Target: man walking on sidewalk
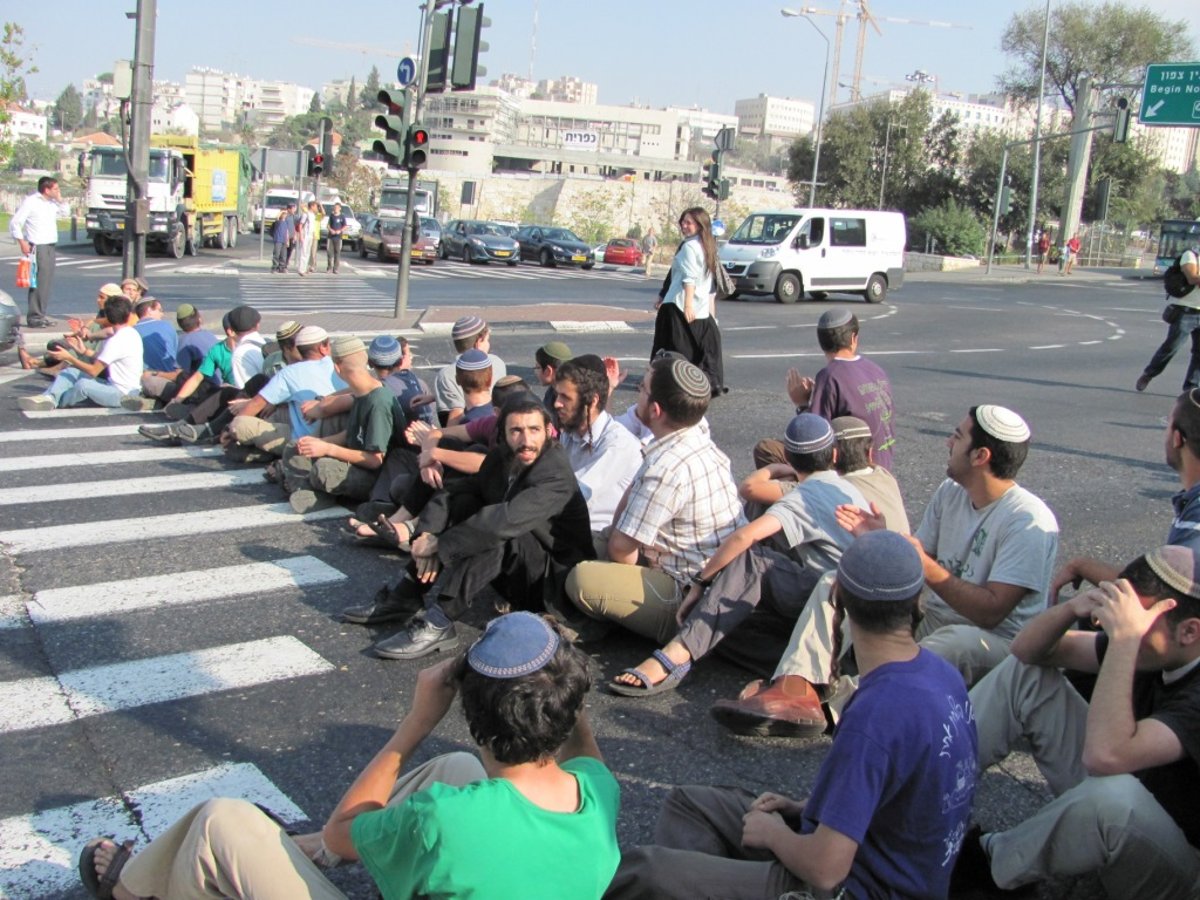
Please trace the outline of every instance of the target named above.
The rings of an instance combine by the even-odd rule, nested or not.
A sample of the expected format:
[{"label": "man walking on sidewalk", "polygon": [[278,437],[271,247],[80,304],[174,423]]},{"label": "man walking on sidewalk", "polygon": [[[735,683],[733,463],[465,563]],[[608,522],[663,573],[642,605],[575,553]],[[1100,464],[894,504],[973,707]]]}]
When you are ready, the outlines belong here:
[{"label": "man walking on sidewalk", "polygon": [[1168,296],[1168,303],[1164,310],[1164,321],[1168,322],[1168,331],[1164,340],[1137,380],[1135,387],[1138,392],[1145,391],[1153,378],[1161,374],[1190,335],[1191,341],[1191,354],[1183,385],[1185,391],[1200,386],[1200,292],[1195,291],[1194,286],[1200,284],[1200,241],[1196,241],[1180,256],[1180,267],[1186,280],[1194,288],[1182,297]]},{"label": "man walking on sidewalk", "polygon": [[10,221],[10,234],[19,246],[22,254],[28,256],[35,255],[37,283],[29,288],[27,320],[29,327],[44,328],[56,323],[46,316],[50,302],[54,278],[58,235],[57,219],[69,216],[69,209],[62,199],[58,181],[49,175],[38,179],[37,192],[26,197]]}]

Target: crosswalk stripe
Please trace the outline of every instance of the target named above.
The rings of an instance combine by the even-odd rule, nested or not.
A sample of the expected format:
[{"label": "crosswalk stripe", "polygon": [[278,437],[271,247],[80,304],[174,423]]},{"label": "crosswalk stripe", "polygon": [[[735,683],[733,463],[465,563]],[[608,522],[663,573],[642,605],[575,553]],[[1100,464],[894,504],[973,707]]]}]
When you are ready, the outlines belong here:
[{"label": "crosswalk stripe", "polygon": [[86,439],[96,437],[109,437],[133,435],[138,431],[139,425],[111,426],[35,430],[20,430],[0,432],[0,443],[9,443],[64,439]]},{"label": "crosswalk stripe", "polygon": [[29,419],[42,419],[92,417],[104,417],[118,415],[142,415],[153,414],[153,411],[138,411],[121,408],[89,407],[70,407],[50,410],[31,411],[27,410],[22,411],[23,416]]},{"label": "crosswalk stripe", "polygon": [[115,796],[44,810],[0,821],[0,898],[29,898],[49,895],[78,888],[77,860],[81,846],[96,835],[113,835],[119,840],[135,838],[140,846],[157,836],[196,805],[214,797],[235,797],[264,805],[289,823],[304,821],[308,817],[254,765],[247,763],[228,763],[210,769],[154,783]]},{"label": "crosswalk stripe", "polygon": [[336,506],[299,515],[293,511],[288,503],[280,503],[144,517],[62,525],[0,532],[0,544],[7,544],[13,553],[25,553],[64,548],[148,540],[156,538],[187,536],[248,528],[286,525],[347,516],[345,508]]},{"label": "crosswalk stripe", "polygon": [[0,683],[0,734],[62,724],[83,718],[154,704],[325,672],[335,667],[293,636],[286,635],[205,649],[67,671],[56,676],[41,676]]},{"label": "crosswalk stripe", "polygon": [[32,374],[33,370],[17,369],[13,370],[0,372],[0,384],[6,384],[27,377]]},{"label": "crosswalk stripe", "polygon": [[239,469],[230,471],[182,473],[171,475],[64,484],[52,484],[4,489],[0,489],[0,506],[51,502],[156,493],[167,494],[178,491],[191,491],[229,488],[263,484],[262,471],[255,469]]},{"label": "crosswalk stripe", "polygon": [[346,575],[312,556],[300,556],[273,561],[236,565],[39,591],[26,609],[34,625],[52,624],[81,619],[206,601],[226,599],[252,594],[264,594],[290,588],[300,588],[346,580]]},{"label": "crosswalk stripe", "polygon": [[26,623],[24,605],[18,595],[2,595],[0,599],[0,631],[4,630],[24,627]]},{"label": "crosswalk stripe", "polygon": [[106,451],[0,458],[0,472],[70,467],[154,462],[187,458],[198,459],[222,456],[222,448],[211,446],[196,447],[157,447]]}]

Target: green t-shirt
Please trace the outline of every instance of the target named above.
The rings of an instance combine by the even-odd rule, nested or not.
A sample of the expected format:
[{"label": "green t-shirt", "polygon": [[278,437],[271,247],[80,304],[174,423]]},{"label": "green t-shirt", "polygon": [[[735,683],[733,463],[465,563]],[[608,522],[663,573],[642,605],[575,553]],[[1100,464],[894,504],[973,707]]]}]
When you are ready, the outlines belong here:
[{"label": "green t-shirt", "polygon": [[348,415],[346,429],[346,446],[351,449],[385,453],[394,446],[400,443],[406,426],[404,414],[394,393],[387,387],[380,385],[365,396],[355,397]]},{"label": "green t-shirt", "polygon": [[486,898],[490,900],[583,900],[602,897],[621,859],[614,830],[619,806],[619,785],[601,761],[582,756],[562,764],[562,768],[576,777],[582,802],[574,813],[549,812],[531,803],[506,779],[488,779],[457,788],[439,784],[413,795],[401,804],[355,817],[350,835],[356,850],[386,900],[407,900],[416,896],[432,898]]},{"label": "green t-shirt", "polygon": [[232,351],[226,344],[224,340],[220,340],[211,347],[198,367],[198,371],[207,378],[211,378],[219,368],[224,382],[228,384],[233,384]]}]

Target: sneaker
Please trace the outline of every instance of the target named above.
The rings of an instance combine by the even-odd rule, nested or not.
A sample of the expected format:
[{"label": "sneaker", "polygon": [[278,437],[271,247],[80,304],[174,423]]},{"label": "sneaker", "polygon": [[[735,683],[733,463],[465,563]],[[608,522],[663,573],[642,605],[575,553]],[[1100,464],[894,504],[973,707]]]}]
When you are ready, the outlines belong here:
[{"label": "sneaker", "polygon": [[21,410],[26,411],[48,411],[56,409],[57,405],[55,398],[48,394],[39,394],[32,396],[22,397],[18,399],[18,405]]},{"label": "sneaker", "polygon": [[180,442],[176,430],[178,426],[174,424],[166,424],[162,425],[143,425],[138,428],[138,433],[144,437],[159,442],[171,445],[178,445]]},{"label": "sneaker", "polygon": [[203,425],[195,425],[185,422],[175,426],[176,434],[182,442],[190,444],[205,443],[213,443],[216,437],[207,423]]},{"label": "sneaker", "polygon": [[1135,389],[1139,392],[1144,392],[1147,388],[1152,380],[1150,376],[1144,373],[1139,376],[1135,384]]},{"label": "sneaker", "polygon": [[123,409],[135,412],[142,412],[154,410],[157,401],[153,398],[139,395],[130,395],[121,398],[120,404]]}]

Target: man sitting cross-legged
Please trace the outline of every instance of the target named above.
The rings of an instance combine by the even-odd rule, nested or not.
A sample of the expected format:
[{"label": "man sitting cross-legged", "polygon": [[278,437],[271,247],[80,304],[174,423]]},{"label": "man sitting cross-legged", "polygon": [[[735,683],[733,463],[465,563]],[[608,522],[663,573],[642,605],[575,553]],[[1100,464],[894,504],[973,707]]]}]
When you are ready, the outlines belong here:
[{"label": "man sitting cross-legged", "polygon": [[[389,740],[357,777],[319,834],[292,836],[254,805],[241,799],[215,799],[199,804],[132,858],[132,840],[119,847],[109,839],[92,840],[81,853],[80,874],[91,893],[126,900],[142,898],[241,898],[245,900],[346,900],[317,866],[360,859],[385,898],[485,896],[494,900],[599,900],[620,859],[615,832],[620,787],[603,762],[583,706],[589,687],[588,660],[540,618],[524,612],[497,618],[465,654],[419,673],[411,708]],[[479,755],[451,752],[399,774],[450,710],[457,695]]]},{"label": "man sitting cross-legged", "polygon": [[977,736],[971,708],[961,677],[951,666],[914,642],[912,627],[924,581],[921,559],[905,537],[884,530],[859,537],[840,560],[834,594],[840,618],[845,615],[860,655],[862,685],[845,710],[808,798],[801,802],[772,792],[756,796],[740,788],[675,787],[662,808],[653,845],[627,851],[605,898],[612,900],[714,897],[724,900],[774,900],[781,897],[946,897],[953,865],[969,821],[976,781]]},{"label": "man sitting cross-legged", "polygon": [[[1200,883],[1200,551],[1166,545],[1135,559],[1111,580],[1048,609],[1027,624],[1012,642],[1012,655],[972,688],[970,697],[978,718],[980,770],[1004,759],[1011,750],[1028,748],[1056,798],[1022,823],[986,834],[978,827],[969,832],[951,885],[957,891],[983,890],[988,896],[1047,878],[1095,873],[1113,900],[1195,897]],[[1097,674],[1090,701],[1085,701],[1059,668]],[[1078,630],[1078,621],[1097,623],[1102,631]]]},{"label": "man sitting cross-legged", "polygon": [[415,659],[457,645],[454,621],[489,584],[512,606],[541,610],[560,597],[568,570],[578,562],[594,555],[587,508],[563,449],[548,437],[549,414],[537,399],[523,392],[507,400],[499,418],[503,443],[488,453],[478,472],[447,484],[427,505],[418,519],[411,547],[412,560],[395,588],[381,590],[371,603],[342,611],[343,620],[368,625],[405,618],[409,621],[399,633],[373,646],[373,652],[385,659]]}]

